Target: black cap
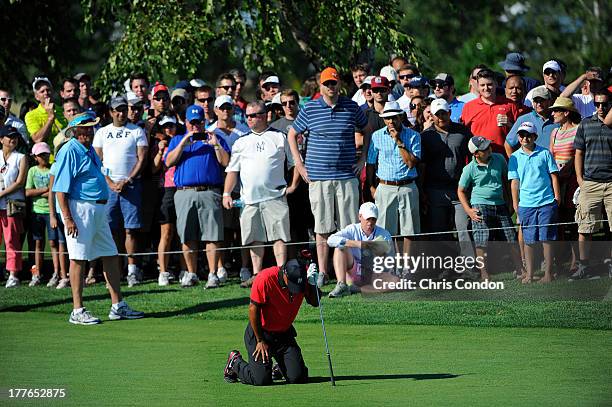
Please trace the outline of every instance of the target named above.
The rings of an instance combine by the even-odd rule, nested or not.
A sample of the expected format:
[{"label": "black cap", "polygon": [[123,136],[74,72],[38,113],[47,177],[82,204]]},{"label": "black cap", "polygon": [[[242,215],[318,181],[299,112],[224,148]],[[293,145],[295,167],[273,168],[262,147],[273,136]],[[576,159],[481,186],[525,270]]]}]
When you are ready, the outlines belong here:
[{"label": "black cap", "polygon": [[292,259],[285,264],[284,268],[284,272],[287,276],[287,283],[289,291],[293,294],[301,293],[305,291],[306,279],[306,273],[304,267],[300,265],[298,261],[294,259]]},{"label": "black cap", "polygon": [[0,126],[0,138],[8,136],[16,135],[19,136],[19,134],[18,130],[11,126],[10,126],[2,125],[4,126]]}]

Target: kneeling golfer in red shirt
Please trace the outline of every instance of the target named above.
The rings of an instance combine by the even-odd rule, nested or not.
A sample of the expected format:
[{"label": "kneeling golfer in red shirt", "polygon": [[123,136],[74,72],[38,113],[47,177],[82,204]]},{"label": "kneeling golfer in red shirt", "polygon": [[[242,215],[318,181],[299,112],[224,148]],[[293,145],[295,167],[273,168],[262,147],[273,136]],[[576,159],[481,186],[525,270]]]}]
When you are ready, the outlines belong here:
[{"label": "kneeling golfer in red shirt", "polygon": [[242,357],[238,350],[230,351],[224,373],[224,379],[228,382],[239,382],[259,386],[272,384],[272,357],[276,360],[283,375],[289,383],[305,383],[308,379],[308,370],[304,362],[300,348],[295,339],[297,334],[292,324],[304,299],[312,306],[318,306],[316,287],[316,275],[307,277],[306,266],[295,260],[291,260],[281,267],[276,266],[262,270],[257,276],[251,289],[249,311],[249,323],[246,328],[244,338],[249,357],[248,364]]}]

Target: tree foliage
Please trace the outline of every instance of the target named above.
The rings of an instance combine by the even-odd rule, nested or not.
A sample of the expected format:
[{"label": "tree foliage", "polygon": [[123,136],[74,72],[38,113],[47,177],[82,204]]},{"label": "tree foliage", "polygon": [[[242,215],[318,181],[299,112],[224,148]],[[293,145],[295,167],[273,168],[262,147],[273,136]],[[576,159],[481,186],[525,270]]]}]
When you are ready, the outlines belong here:
[{"label": "tree foliage", "polygon": [[286,47],[296,44],[316,68],[332,64],[345,68],[363,58],[364,51],[381,50],[388,53],[397,52],[418,60],[418,51],[411,36],[399,29],[399,11],[395,6],[363,0],[305,1],[283,0],[216,0],[135,0],[131,1],[95,0],[81,0],[88,26],[92,31],[99,25],[116,24],[115,44],[97,83],[105,90],[118,87],[114,80],[127,77],[131,72],[142,71],[157,79],[171,74],[181,77],[189,77],[195,74],[203,64],[215,64],[208,57],[212,50],[220,49],[242,61],[246,69],[258,71],[292,65],[286,57]]}]

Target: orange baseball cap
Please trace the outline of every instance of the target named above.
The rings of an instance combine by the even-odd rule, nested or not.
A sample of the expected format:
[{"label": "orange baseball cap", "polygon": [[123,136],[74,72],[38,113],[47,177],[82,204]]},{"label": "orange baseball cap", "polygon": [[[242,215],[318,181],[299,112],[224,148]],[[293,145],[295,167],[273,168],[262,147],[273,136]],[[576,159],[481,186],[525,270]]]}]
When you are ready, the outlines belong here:
[{"label": "orange baseball cap", "polygon": [[335,81],[339,81],[339,77],[338,73],[336,69],[332,67],[326,67],[321,73],[320,79],[320,83],[324,83],[331,80]]}]

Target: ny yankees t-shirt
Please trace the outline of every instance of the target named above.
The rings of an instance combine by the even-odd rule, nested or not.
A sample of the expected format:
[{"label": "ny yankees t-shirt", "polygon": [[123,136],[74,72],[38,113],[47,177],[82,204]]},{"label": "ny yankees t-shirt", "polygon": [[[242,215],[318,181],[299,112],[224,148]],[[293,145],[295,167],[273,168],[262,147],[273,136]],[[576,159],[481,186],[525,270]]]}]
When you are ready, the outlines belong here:
[{"label": "ny yankees t-shirt", "polygon": [[131,123],[129,123],[122,127],[116,127],[111,124],[99,129],[94,136],[93,147],[102,149],[103,166],[108,171],[108,175],[115,183],[128,178],[130,173],[137,162],[137,147],[148,147],[148,142],[143,129]]},{"label": "ny yankees t-shirt", "polygon": [[286,188],[286,181],[284,177],[284,165],[286,159],[288,168],[294,167],[294,163],[286,137],[282,132],[269,128],[261,133],[251,132],[238,139],[233,145],[231,157],[225,172],[239,172],[241,183],[241,198],[247,204],[254,204],[283,196]]}]

